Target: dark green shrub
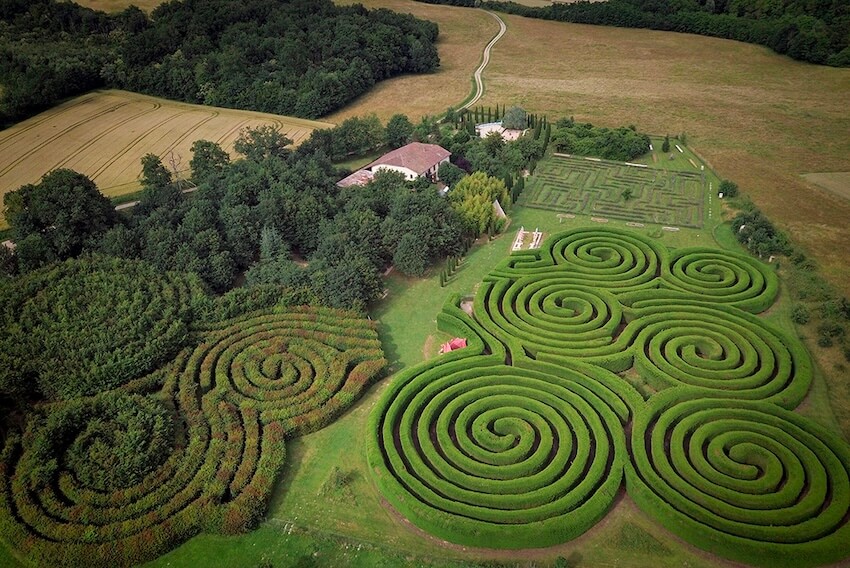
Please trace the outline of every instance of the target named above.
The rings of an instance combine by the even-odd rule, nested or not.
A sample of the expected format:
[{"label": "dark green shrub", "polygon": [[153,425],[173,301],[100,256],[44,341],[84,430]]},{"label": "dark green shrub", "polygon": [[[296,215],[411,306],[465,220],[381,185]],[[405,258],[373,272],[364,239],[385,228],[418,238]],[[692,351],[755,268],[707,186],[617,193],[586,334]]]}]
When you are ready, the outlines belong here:
[{"label": "dark green shrub", "polygon": [[810,319],[810,314],[808,309],[805,305],[801,304],[795,304],[792,309],[791,318],[793,322],[800,325],[804,325],[808,323]]}]

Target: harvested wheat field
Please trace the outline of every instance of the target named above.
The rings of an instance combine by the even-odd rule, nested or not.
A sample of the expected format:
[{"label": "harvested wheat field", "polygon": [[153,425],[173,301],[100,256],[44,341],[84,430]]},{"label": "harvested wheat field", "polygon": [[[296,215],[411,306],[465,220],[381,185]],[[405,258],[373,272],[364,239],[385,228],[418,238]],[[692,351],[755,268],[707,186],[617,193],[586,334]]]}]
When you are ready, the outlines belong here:
[{"label": "harvested wheat field", "polygon": [[686,132],[689,145],[697,150],[722,177],[736,181],[765,212],[818,260],[826,276],[849,295],[846,252],[850,246],[850,202],[801,178],[804,173],[850,170],[850,113],[846,112],[850,93],[850,69],[839,69],[798,62],[755,45],[685,34],[558,23],[504,15],[509,31],[495,47],[485,77],[487,88],[482,104],[520,104],[530,111],[557,116],[571,116],[603,126],[636,125],[639,130],[660,134]]},{"label": "harvested wheat field", "polygon": [[198,139],[215,141],[230,153],[241,129],[269,124],[277,128],[297,144],[309,136],[314,129],[331,127],[331,124],[268,114],[186,104],[122,91],[96,91],[74,99],[0,132],[0,194],[13,190],[24,184],[36,182],[48,171],[58,168],[70,168],[85,174],[93,180],[105,195],[114,196],[135,191],[138,187],[142,156],[151,153],[160,156],[166,165],[170,164],[172,152],[179,169],[187,170],[191,156],[190,146]]},{"label": "harvested wheat field", "polygon": [[81,0],[76,2],[77,4],[97,10],[108,12],[118,12],[123,10],[132,5],[136,6],[149,13],[159,5],[163,3],[163,0]]}]

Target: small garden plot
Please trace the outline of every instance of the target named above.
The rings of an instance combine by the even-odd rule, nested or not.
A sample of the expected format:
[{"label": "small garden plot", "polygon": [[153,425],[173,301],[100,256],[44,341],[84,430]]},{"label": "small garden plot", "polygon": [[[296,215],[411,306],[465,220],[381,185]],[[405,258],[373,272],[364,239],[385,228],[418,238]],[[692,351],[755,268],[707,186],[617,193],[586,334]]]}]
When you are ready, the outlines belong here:
[{"label": "small garden plot", "polygon": [[565,213],[618,219],[626,221],[698,228],[704,226],[705,192],[703,175],[693,172],[670,172],[653,168],[627,165],[620,163],[557,155],[540,163],[519,201],[523,205]]},{"label": "small garden plot", "polygon": [[[579,229],[552,236],[539,251],[517,251],[489,274],[477,292],[471,317],[459,307],[460,297],[452,298],[437,319],[440,330],[468,339],[468,347],[432,359],[397,376],[373,411],[368,459],[375,482],[391,505],[421,529],[454,543],[489,548],[523,549],[556,545],[579,536],[605,517],[623,488],[647,515],[691,544],[724,557],[760,566],[816,566],[850,556],[850,445],[796,411],[813,379],[811,359],[799,341],[771,327],[757,315],[775,303],[779,283],[773,270],[748,257],[703,247],[670,250],[639,234],[609,229]],[[640,375],[641,393],[619,373]]]}]

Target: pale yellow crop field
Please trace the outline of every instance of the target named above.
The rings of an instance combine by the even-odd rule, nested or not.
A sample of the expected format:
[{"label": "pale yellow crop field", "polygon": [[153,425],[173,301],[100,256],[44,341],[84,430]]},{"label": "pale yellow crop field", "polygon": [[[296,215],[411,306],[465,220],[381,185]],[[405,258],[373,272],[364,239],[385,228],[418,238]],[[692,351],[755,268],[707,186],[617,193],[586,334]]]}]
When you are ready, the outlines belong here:
[{"label": "pale yellow crop field", "polygon": [[79,0],[77,4],[97,10],[108,12],[118,12],[123,10],[132,5],[134,5],[149,13],[160,4],[162,4],[164,0]]},{"label": "pale yellow crop field", "polygon": [[105,195],[114,196],[135,191],[139,186],[142,156],[149,153],[158,155],[166,166],[170,166],[172,157],[180,170],[186,171],[192,156],[190,149],[194,142],[201,139],[213,141],[230,153],[241,130],[270,124],[298,144],[307,138],[315,128],[332,128],[333,124],[276,115],[186,104],[122,91],[94,91],[74,99],[0,132],[0,196],[25,184],[36,182],[47,172],[57,168],[69,168],[88,175]]}]

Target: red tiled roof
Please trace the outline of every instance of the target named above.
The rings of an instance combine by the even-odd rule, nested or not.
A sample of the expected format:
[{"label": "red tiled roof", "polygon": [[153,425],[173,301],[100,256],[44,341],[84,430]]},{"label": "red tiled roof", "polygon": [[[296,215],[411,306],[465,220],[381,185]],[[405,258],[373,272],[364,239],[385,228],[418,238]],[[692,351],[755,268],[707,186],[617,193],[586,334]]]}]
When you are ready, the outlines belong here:
[{"label": "red tiled roof", "polygon": [[353,185],[357,185],[360,186],[365,185],[374,179],[374,175],[369,171],[365,169],[360,169],[339,181],[335,184],[340,187],[349,187]]},{"label": "red tiled roof", "polygon": [[382,165],[401,167],[411,170],[420,175],[424,174],[430,169],[451,155],[451,153],[438,145],[413,142],[388,153],[366,166],[367,170]]}]

